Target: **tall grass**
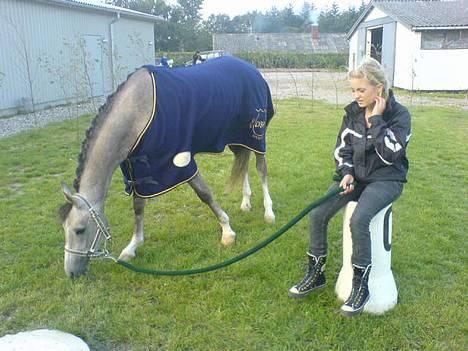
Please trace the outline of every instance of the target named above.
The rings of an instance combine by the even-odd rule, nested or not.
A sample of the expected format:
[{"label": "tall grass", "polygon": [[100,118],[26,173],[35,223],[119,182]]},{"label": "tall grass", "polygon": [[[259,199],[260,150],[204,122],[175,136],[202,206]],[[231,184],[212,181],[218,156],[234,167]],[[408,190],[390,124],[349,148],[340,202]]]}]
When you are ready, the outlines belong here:
[{"label": "tall grass", "polygon": [[[77,122],[66,122],[1,140],[0,227],[0,335],[36,328],[56,328],[82,337],[93,350],[463,350],[467,344],[467,271],[466,238],[468,154],[466,150],[467,112],[452,109],[420,107],[412,109],[414,134],[409,149],[411,170],[404,194],[394,205],[392,262],[401,302],[384,316],[363,315],[353,319],[342,318],[337,312],[340,305],[335,296],[334,283],[341,266],[341,215],[331,221],[329,235],[328,288],[302,301],[287,298],[287,289],[301,277],[307,244],[307,221],[302,221],[270,246],[243,261],[219,271],[191,277],[152,277],[127,271],[111,262],[92,262],[89,275],[76,281],[67,280],[63,271],[63,232],[56,216],[56,209],[63,201],[59,184],[62,179],[72,183],[80,144],[76,139],[77,128],[82,136],[91,118],[86,116]],[[268,138],[268,155],[271,191],[278,222],[271,227],[263,223],[261,189],[253,173],[253,211],[246,214],[239,211],[240,193],[223,194],[232,158],[228,153],[218,156],[201,155],[197,158],[199,167],[220,203],[230,216],[239,239],[234,247],[226,248],[220,244],[220,229],[212,214],[186,185],[150,202],[146,214],[146,241],[134,264],[161,269],[192,268],[215,263],[240,253],[267,237],[309,203],[324,193],[331,180],[334,165],[332,153],[343,110],[325,104],[301,100],[286,100],[277,102],[277,113],[270,126]],[[130,239],[133,226],[131,200],[124,196],[120,173],[115,173],[108,198],[106,210],[114,237],[113,252],[117,255]]]}]

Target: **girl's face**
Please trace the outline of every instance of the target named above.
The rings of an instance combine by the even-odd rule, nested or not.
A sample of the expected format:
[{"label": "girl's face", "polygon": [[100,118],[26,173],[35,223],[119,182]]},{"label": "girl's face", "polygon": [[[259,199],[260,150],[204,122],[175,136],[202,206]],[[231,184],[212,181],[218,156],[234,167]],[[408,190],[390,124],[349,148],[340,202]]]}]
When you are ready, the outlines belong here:
[{"label": "girl's face", "polygon": [[367,79],[363,78],[352,78],[349,80],[352,90],[352,94],[353,98],[358,104],[361,108],[372,107],[374,104],[377,96],[381,96],[383,88],[383,84],[379,84],[376,86],[372,85]]}]

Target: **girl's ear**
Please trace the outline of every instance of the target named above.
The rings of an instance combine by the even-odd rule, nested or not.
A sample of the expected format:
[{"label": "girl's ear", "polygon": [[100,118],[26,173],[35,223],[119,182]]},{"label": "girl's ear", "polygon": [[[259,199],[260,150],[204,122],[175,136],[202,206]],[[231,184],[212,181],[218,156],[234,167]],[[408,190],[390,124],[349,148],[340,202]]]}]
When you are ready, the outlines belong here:
[{"label": "girl's ear", "polygon": [[377,86],[378,92],[378,96],[380,97],[382,96],[384,87],[383,84],[379,83]]}]

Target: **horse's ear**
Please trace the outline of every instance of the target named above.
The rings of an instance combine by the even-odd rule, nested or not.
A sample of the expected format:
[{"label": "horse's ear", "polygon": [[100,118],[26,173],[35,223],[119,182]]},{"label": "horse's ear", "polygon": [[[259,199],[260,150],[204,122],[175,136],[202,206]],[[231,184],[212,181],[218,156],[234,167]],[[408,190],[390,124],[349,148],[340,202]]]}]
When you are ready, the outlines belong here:
[{"label": "horse's ear", "polygon": [[61,185],[62,191],[64,195],[65,199],[68,203],[73,204],[73,195],[72,191],[68,185],[64,182],[62,180]]}]

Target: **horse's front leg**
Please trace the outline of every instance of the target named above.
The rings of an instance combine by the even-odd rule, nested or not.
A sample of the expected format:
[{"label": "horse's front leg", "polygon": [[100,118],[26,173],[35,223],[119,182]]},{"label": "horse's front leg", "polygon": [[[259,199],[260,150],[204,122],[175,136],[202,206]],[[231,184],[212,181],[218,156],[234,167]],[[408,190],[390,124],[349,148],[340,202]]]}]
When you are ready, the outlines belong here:
[{"label": "horse's front leg", "polygon": [[135,195],[133,197],[133,204],[135,216],[135,222],[134,233],[130,242],[122,251],[119,257],[119,259],[124,261],[128,261],[132,259],[136,256],[136,249],[143,244],[144,240],[144,209],[146,204],[146,200]]},{"label": "horse's front leg", "polygon": [[260,177],[261,181],[264,200],[264,206],[265,210],[264,214],[264,218],[267,223],[275,223],[275,215],[272,208],[273,204],[269,193],[267,175],[267,166],[266,159],[264,154],[256,154],[256,167]]},{"label": "horse's front leg", "polygon": [[217,218],[219,222],[222,229],[222,237],[221,242],[225,245],[230,245],[234,243],[236,235],[230,226],[228,216],[214,199],[210,190],[199,173],[189,181],[190,186],[192,187],[198,196],[204,203],[208,205]]}]

